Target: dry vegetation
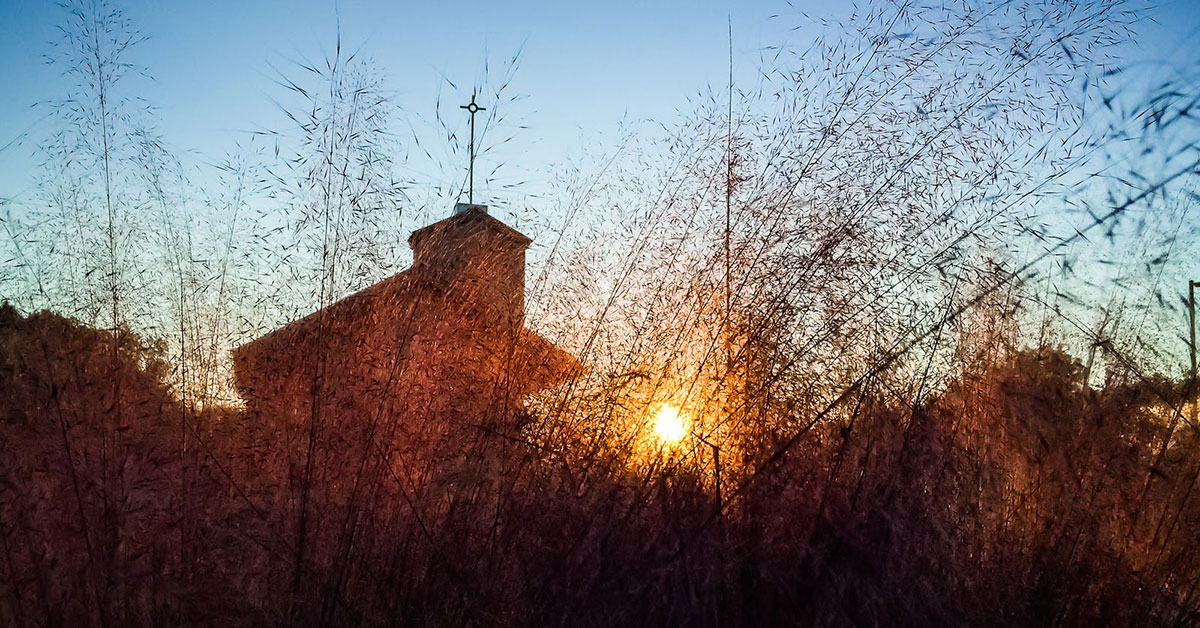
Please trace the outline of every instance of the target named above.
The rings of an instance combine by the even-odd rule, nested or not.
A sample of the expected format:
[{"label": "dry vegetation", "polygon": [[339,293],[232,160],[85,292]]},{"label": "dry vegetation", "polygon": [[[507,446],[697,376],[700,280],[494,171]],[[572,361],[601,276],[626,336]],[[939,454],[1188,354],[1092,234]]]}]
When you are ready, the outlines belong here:
[{"label": "dry vegetation", "polygon": [[[1179,338],[1178,261],[1196,241],[1187,214],[1197,199],[1196,83],[1183,75],[1134,90],[1116,54],[1137,25],[1133,6],[1115,0],[1082,4],[1011,1],[946,5],[871,3],[806,49],[766,49],[757,84],[715,86],[681,122],[657,137],[627,136],[562,175],[557,195],[530,229],[529,324],[580,358],[585,373],[528,401],[524,417],[448,416],[436,459],[412,460],[396,415],[310,414],[300,425],[272,422],[239,404],[230,382],[230,348],[402,269],[407,228],[444,204],[405,186],[394,169],[424,149],[399,142],[382,72],[340,44],[321,63],[302,63],[278,82],[289,126],[251,136],[198,185],[153,131],[153,111],[127,90],[137,71],[127,58],[142,37],[123,13],[99,1],[69,4],[58,46],[68,96],[51,106],[60,131],[40,145],[45,174],[32,210],[7,214],[0,325],[0,623],[17,626],[297,625],[822,625],[1186,626],[1200,623],[1199,429]],[[657,439],[652,424],[663,403],[679,407],[687,434],[675,444]],[[502,113],[511,74],[489,93]]]}]

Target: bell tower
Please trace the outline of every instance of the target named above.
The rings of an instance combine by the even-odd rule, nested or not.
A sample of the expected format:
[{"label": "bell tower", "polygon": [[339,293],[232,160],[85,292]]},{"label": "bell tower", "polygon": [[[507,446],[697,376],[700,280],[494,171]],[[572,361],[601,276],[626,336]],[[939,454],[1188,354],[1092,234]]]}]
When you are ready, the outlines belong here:
[{"label": "bell tower", "polygon": [[413,252],[413,268],[417,277],[445,295],[462,298],[464,303],[476,303],[486,316],[495,317],[499,323],[520,325],[524,322],[525,252],[531,242],[529,238],[488,214],[486,205],[458,203],[450,217],[413,232],[408,240]]}]

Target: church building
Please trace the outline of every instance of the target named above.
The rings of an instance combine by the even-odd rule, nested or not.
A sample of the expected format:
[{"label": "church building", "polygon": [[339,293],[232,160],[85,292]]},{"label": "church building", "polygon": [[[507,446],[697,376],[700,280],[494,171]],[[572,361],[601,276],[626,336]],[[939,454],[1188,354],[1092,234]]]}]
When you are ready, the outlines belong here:
[{"label": "church building", "polygon": [[412,267],[234,350],[235,381],[250,412],[301,438],[306,424],[345,430],[348,443],[352,432],[367,430],[378,438],[404,441],[408,450],[427,453],[435,442],[476,430],[514,432],[524,414],[523,401],[531,394],[562,383],[577,374],[581,368],[575,358],[525,326],[525,253],[532,240],[489,214],[485,205],[459,203],[450,217],[413,232],[408,240],[414,254]]}]

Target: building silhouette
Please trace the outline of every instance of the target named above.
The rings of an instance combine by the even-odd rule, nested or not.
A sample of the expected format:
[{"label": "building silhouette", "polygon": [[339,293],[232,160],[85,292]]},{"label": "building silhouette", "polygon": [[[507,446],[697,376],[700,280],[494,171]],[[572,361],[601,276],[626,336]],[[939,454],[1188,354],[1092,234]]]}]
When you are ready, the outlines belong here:
[{"label": "building silhouette", "polygon": [[409,239],[414,261],[412,267],[234,350],[235,381],[251,415],[278,427],[281,439],[302,440],[316,425],[323,448],[350,447],[361,435],[424,460],[451,457],[457,444],[479,433],[512,434],[524,419],[524,401],[530,394],[564,382],[580,370],[574,358],[524,325],[525,252],[532,240],[488,214],[486,206],[458,204],[452,216],[413,232]]}]

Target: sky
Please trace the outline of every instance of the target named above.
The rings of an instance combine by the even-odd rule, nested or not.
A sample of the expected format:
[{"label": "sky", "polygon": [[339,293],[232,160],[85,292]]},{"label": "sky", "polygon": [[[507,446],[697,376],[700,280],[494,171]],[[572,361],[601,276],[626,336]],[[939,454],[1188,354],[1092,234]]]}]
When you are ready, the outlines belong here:
[{"label": "sky", "polygon": [[[409,3],[373,0],[279,0],[229,1],[158,0],[119,3],[148,40],[136,47],[131,60],[144,68],[154,80],[136,88],[156,110],[159,130],[177,152],[200,162],[220,160],[253,131],[280,127],[278,75],[296,72],[294,61],[319,59],[333,48],[339,28],[345,46],[373,59],[386,76],[402,115],[429,129],[438,99],[465,99],[487,63],[495,74],[518,51],[521,57],[510,92],[523,98],[508,111],[508,124],[522,127],[494,158],[505,161],[509,180],[527,181],[536,192],[558,169],[625,123],[669,120],[708,85],[724,86],[729,69],[731,28],[735,83],[753,82],[758,56],[768,46],[802,45],[819,33],[819,25],[803,16],[844,17],[851,10],[847,2],[824,0],[663,1],[561,2],[546,1]],[[36,103],[63,97],[65,87],[57,66],[44,63],[64,12],[51,0],[0,0],[0,148],[0,197],[27,204],[33,192],[37,143],[52,123]],[[1152,63],[1189,63],[1199,59],[1200,1],[1163,0],[1145,17],[1140,42],[1130,42],[1130,57]],[[450,165],[404,173],[419,184],[442,185],[463,175]]]},{"label": "sky", "polygon": [[[282,123],[275,99],[282,91],[273,83],[279,72],[294,71],[294,60],[319,59],[334,46],[339,24],[344,45],[372,58],[386,74],[396,102],[406,114],[429,124],[438,98],[462,99],[481,76],[486,61],[494,74],[520,51],[512,93],[523,97],[509,112],[510,123],[528,127],[515,136],[510,151],[526,179],[540,177],[625,120],[665,119],[710,82],[724,83],[728,70],[728,28],[734,27],[735,64],[741,76],[752,74],[759,48],[789,39],[796,20],[770,19],[781,11],[793,11],[785,3],[763,0],[748,2],[465,2],[411,3],[349,0],[303,2],[268,0],[245,2],[162,0],[121,4],[149,40],[137,47],[132,60],[147,69],[154,81],[138,89],[157,110],[161,133],[177,148],[205,159],[218,159],[250,131],[272,128]],[[57,68],[43,62],[63,11],[49,0],[0,0],[0,127],[0,147],[21,136],[35,140],[49,123],[32,103],[61,97],[64,87]],[[31,192],[33,140],[0,152],[0,197],[23,198]],[[425,171],[413,174],[434,184],[462,173]],[[824,13],[836,13],[837,7],[817,5]]]},{"label": "sky", "polygon": [[[739,85],[754,84],[760,57],[768,46],[806,47],[821,31],[814,18],[845,18],[852,6],[840,0],[693,0],[577,2],[519,0],[514,2],[403,2],[376,0],[157,0],[116,2],[148,39],[134,48],[130,61],[146,70],[150,80],[135,79],[130,88],[156,108],[157,130],[198,174],[249,140],[253,132],[287,126],[276,100],[285,95],[275,80],[296,71],[295,61],[319,60],[333,49],[339,32],[344,46],[372,59],[385,76],[401,119],[429,133],[439,98],[465,134],[467,116],[457,111],[488,66],[497,75],[517,52],[521,53],[510,93],[522,98],[509,109],[507,119],[512,141],[493,148],[486,158],[505,164],[500,179],[520,182],[530,196],[544,193],[557,172],[575,160],[593,158],[626,125],[653,130],[656,122],[670,125],[693,107],[688,103],[711,86],[722,92],[728,79],[731,45],[734,80]],[[37,145],[54,127],[42,103],[65,96],[66,84],[58,67],[44,62],[65,13],[54,0],[0,0],[0,204],[21,211],[36,211]],[[1158,0],[1142,17],[1137,40],[1126,43],[1129,64],[1147,77],[1179,67],[1200,67],[1200,0]],[[466,162],[437,164],[413,158],[400,164],[401,175],[417,186],[453,187],[464,179]],[[486,183],[479,183],[477,197],[491,197]]]}]

